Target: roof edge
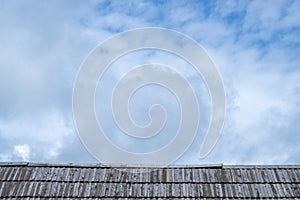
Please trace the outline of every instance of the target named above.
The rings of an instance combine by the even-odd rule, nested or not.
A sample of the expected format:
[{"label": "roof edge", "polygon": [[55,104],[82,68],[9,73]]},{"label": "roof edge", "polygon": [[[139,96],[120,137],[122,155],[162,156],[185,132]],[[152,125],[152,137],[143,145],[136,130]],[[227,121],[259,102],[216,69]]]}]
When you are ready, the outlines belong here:
[{"label": "roof edge", "polygon": [[78,167],[83,168],[95,168],[93,167],[102,168],[300,168],[300,164],[298,165],[223,165],[222,163],[218,164],[210,164],[188,165],[137,165],[115,164],[105,165],[107,164],[95,163],[44,163],[24,162],[0,162],[0,167],[12,167],[16,166],[16,167],[20,166],[37,167],[67,167],[74,168]]},{"label": "roof edge", "polygon": [[276,165],[272,164],[264,165],[261,164],[257,165],[252,164],[250,165],[223,165],[223,168],[278,168],[282,169],[287,168],[300,168],[300,164],[290,164]]},{"label": "roof edge", "polygon": [[126,167],[127,168],[222,168],[224,164],[209,164],[189,165],[137,165],[117,164],[111,164],[91,163],[44,163],[24,162],[0,162],[0,167],[9,166],[11,167],[16,166],[40,167],[76,167],[89,168],[93,167],[106,168],[112,168],[110,167],[117,168],[122,168]]}]

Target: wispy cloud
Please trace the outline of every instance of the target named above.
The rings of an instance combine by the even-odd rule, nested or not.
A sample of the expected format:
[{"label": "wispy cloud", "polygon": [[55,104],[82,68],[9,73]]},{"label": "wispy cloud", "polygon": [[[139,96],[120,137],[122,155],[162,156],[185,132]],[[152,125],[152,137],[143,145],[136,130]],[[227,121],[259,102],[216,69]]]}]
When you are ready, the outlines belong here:
[{"label": "wispy cloud", "polygon": [[[93,162],[93,158],[85,151],[76,134],[73,127],[71,108],[73,83],[80,65],[91,49],[111,35],[130,29],[151,26],[170,28],[188,35],[204,46],[218,67],[223,78],[227,95],[227,118],[223,133],[215,149],[205,160],[199,161],[197,155],[203,136],[199,136],[190,149],[179,162],[189,163],[210,162],[239,163],[300,163],[299,137],[300,97],[300,69],[299,46],[300,24],[299,1],[286,0],[278,1],[247,1],[218,1],[109,1],[54,1],[48,2],[28,1],[24,2],[14,1],[1,1],[0,13],[0,160],[63,161]],[[166,62],[170,60],[169,56],[151,54],[137,60],[141,62],[155,56]],[[198,85],[203,80],[192,77],[192,84]],[[181,73],[192,73],[183,69]],[[121,71],[115,71],[113,75],[117,75]],[[143,116],[140,112],[136,115]]]}]

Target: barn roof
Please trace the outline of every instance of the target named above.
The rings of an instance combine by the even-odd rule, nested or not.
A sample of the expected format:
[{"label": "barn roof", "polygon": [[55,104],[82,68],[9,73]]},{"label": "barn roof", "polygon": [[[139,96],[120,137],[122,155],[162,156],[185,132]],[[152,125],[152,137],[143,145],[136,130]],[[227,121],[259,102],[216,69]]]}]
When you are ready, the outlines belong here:
[{"label": "barn roof", "polygon": [[225,199],[229,198],[274,199],[281,199],[285,198],[294,199],[300,198],[300,165],[289,165],[285,166],[281,165],[243,165],[239,166],[219,165],[175,166],[162,167],[158,166],[106,166],[95,164],[48,164],[26,163],[0,163],[0,199],[11,198],[46,198],[50,199],[65,198],[114,198],[118,197],[123,198],[159,198],[163,199],[168,198],[216,198]]}]

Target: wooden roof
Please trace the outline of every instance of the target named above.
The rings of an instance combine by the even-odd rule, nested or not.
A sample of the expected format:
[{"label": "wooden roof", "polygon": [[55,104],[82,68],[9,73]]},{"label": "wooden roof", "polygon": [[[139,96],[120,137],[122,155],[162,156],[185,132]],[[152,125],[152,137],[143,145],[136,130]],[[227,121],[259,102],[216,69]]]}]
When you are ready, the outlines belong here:
[{"label": "wooden roof", "polygon": [[227,199],[234,198],[267,199],[267,198],[278,199],[288,198],[289,199],[300,199],[300,165],[292,166],[233,166],[213,165],[191,166],[171,166],[167,167],[151,166],[107,166],[91,164],[45,164],[23,163],[0,163],[0,199],[11,198],[44,198],[48,199],[67,198],[134,198],[159,198],[163,199],[168,198],[213,198]]}]

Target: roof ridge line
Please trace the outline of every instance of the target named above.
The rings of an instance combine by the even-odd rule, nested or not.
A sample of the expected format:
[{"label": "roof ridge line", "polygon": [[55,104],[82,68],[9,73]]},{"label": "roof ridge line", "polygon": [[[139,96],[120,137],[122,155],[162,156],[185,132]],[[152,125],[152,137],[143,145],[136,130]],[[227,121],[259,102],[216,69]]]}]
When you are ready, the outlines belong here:
[{"label": "roof ridge line", "polygon": [[180,164],[176,165],[177,164],[165,165],[145,165],[139,164],[141,165],[135,164],[137,165],[117,164],[113,164],[91,163],[46,163],[24,162],[0,162],[0,167],[7,166],[13,167],[14,166],[19,166],[40,167],[69,167],[73,168],[77,167],[86,168],[96,167],[103,168],[153,168],[226,168],[224,169],[229,168],[233,169],[238,168],[300,168],[300,164],[295,164],[273,165],[261,165],[263,164],[257,165],[225,165],[221,163],[219,164],[200,164],[184,165]]},{"label": "roof ridge line", "polygon": [[196,164],[190,165],[179,165],[173,164],[175,165],[151,165],[133,164],[129,165],[125,164],[112,164],[92,163],[44,163],[24,162],[0,162],[0,166],[16,166],[45,167],[98,167],[109,168],[107,167],[122,168],[126,167],[129,168],[222,168],[223,164],[222,163],[218,164],[202,164],[194,165]]}]

